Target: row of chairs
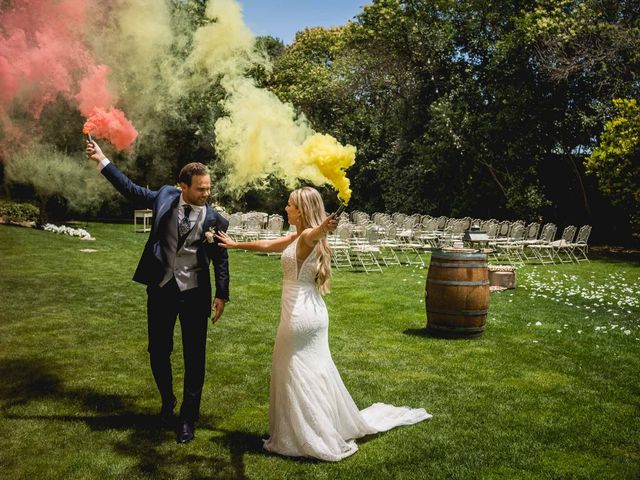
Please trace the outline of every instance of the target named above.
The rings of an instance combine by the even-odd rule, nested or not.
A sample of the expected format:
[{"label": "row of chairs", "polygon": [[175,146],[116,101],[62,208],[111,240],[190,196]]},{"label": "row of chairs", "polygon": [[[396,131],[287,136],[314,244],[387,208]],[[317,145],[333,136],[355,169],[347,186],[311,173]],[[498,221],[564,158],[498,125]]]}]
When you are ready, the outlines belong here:
[{"label": "row of chairs", "polygon": [[338,269],[342,268],[361,269],[368,273],[372,271],[382,272],[382,266],[397,265],[404,264],[426,266],[420,252],[424,252],[423,246],[409,241],[407,237],[398,236],[395,226],[391,224],[384,230],[372,225],[368,225],[362,230],[356,228],[355,224],[341,220],[335,232],[327,238],[333,253],[333,264]]},{"label": "row of chairs", "polygon": [[532,224],[526,227],[518,224],[512,231],[510,237],[490,241],[489,244],[493,251],[492,256],[497,261],[504,259],[512,265],[522,265],[528,260],[538,261],[542,264],[568,263],[575,262],[589,261],[588,256],[588,240],[591,233],[592,227],[588,225],[584,225],[578,230],[576,226],[570,225],[565,227],[560,238],[556,240],[557,226],[551,222],[543,226],[541,236],[529,234],[531,230],[539,229],[539,224]]},{"label": "row of chairs", "polygon": [[[369,225],[368,228],[361,228],[349,220],[349,215],[345,213],[341,217],[337,231],[328,237],[333,253],[333,264],[338,269],[348,267],[352,269],[361,269],[368,273],[372,271],[382,271],[382,265],[398,265],[402,263],[425,266],[424,261],[420,255],[421,245],[415,245],[408,241],[410,237],[397,235],[395,226],[385,229]],[[287,233],[283,231],[284,219],[279,213],[270,215],[263,212],[239,212],[226,216],[229,222],[228,233],[240,241],[276,238]]]},{"label": "row of chairs", "polygon": [[[381,271],[383,266],[398,264],[425,265],[421,254],[437,248],[463,246],[463,234],[473,225],[478,225],[487,235],[491,261],[498,263],[506,262],[514,266],[523,264],[527,261],[534,261],[546,264],[588,261],[588,241],[592,226],[584,225],[579,230],[574,226],[565,227],[560,238],[556,240],[557,226],[551,222],[543,226],[536,222],[527,224],[523,221],[500,221],[493,219],[453,218],[418,215],[375,213],[371,216],[365,212],[354,211],[349,214],[345,212],[340,216],[337,231],[328,238],[334,254],[333,261],[336,268],[362,269],[366,272]],[[281,215],[261,212],[233,213],[229,218],[229,233],[242,241],[279,237],[283,234],[284,220]]]},{"label": "row of chairs", "polygon": [[[366,214],[357,211],[351,218],[344,216],[340,218],[339,228],[345,229],[349,226],[354,246],[351,250],[360,264],[364,264],[363,255],[357,243],[365,243],[366,253],[374,252],[378,255],[379,263],[384,265],[395,263],[409,252],[414,256],[406,259],[401,263],[414,263],[414,258],[421,252],[446,247],[463,247],[463,235],[471,225],[478,225],[486,232],[488,240],[485,245],[475,245],[489,247],[491,261],[497,263],[506,262],[513,266],[522,265],[527,261],[534,261],[543,264],[551,264],[588,261],[588,241],[592,227],[586,224],[579,229],[572,225],[565,227],[560,238],[556,240],[557,225],[550,223],[541,227],[536,221],[527,225],[522,221],[506,221],[471,219],[444,219],[422,216],[420,225],[416,223],[417,216],[395,217],[383,214],[376,214],[368,220]],[[336,254],[336,266],[340,268],[340,260],[349,265],[345,252],[349,248],[344,240],[335,242],[340,252]],[[379,269],[369,254],[369,264],[363,268]],[[444,225],[444,230],[427,230],[434,225]],[[416,263],[423,263],[419,259]]]},{"label": "row of chairs", "polygon": [[520,253],[521,247],[536,245],[530,252],[525,251],[519,256],[525,259],[537,259],[544,263],[589,261],[587,256],[588,248],[588,241],[591,231],[591,226],[585,225],[578,230],[574,225],[566,226],[559,240],[554,239],[558,228],[552,223],[547,224],[541,229],[540,223],[534,222],[527,224],[522,220],[506,221],[475,219],[468,217],[460,219],[445,217],[434,217],[416,214],[412,215],[374,213],[369,221],[365,212],[354,212],[353,224],[361,228],[372,223],[384,229],[394,224],[399,230],[398,237],[406,241],[434,248],[460,246],[466,231],[473,225],[479,226],[486,234],[492,247],[501,246],[509,246],[501,251],[515,250]]},{"label": "row of chairs", "polygon": [[419,243],[428,245],[434,248],[453,246],[461,241],[464,234],[472,225],[476,225],[487,232],[490,238],[508,238],[515,224],[521,222],[501,221],[493,219],[485,220],[466,217],[458,219],[443,216],[437,217],[417,214],[407,215],[398,213],[390,214],[376,212],[370,217],[364,212],[354,211],[350,220],[356,225],[356,229],[364,229],[366,225],[373,224],[385,229],[394,224],[398,231],[398,235]]},{"label": "row of chairs", "polygon": [[231,214],[226,218],[229,222],[228,233],[236,238],[240,241],[249,241],[263,239],[276,238],[283,235],[284,221],[283,216],[278,214],[269,214],[262,212],[252,212],[244,213],[240,212]]}]

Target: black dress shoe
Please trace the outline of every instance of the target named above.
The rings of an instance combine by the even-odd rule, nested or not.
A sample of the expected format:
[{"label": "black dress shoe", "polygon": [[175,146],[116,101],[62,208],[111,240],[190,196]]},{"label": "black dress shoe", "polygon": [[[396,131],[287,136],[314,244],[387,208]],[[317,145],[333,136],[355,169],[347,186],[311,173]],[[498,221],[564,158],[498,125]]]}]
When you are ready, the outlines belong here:
[{"label": "black dress shoe", "polygon": [[183,420],[178,423],[177,434],[177,443],[186,443],[192,441],[195,437],[195,426],[193,423]]},{"label": "black dress shoe", "polygon": [[163,404],[159,416],[160,423],[162,427],[169,427],[174,425],[175,419],[174,413],[174,409],[177,403],[175,398],[169,403]]}]

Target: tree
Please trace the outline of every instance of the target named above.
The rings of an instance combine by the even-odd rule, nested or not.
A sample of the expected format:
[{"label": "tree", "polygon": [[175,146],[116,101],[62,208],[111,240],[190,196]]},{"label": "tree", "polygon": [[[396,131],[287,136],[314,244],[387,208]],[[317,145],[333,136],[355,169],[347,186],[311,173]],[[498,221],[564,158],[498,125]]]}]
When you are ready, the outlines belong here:
[{"label": "tree", "polygon": [[635,99],[615,99],[613,103],[617,110],[617,116],[606,124],[600,138],[599,145],[585,161],[587,172],[596,176],[601,190],[611,199],[612,203],[623,208],[630,216],[634,236],[640,239],[640,107]]},{"label": "tree", "polygon": [[[617,96],[634,97],[638,95],[637,73],[640,68],[640,31],[638,23],[639,10],[636,1],[602,0],[539,0],[534,8],[521,17],[517,25],[520,34],[533,49],[531,59],[546,98],[553,98],[551,114],[553,121],[547,135],[553,140],[549,154],[550,159],[556,158],[568,166],[559,176],[560,164],[543,170],[545,181],[556,193],[551,193],[555,204],[578,198],[582,199],[582,209],[568,209],[562,216],[578,221],[601,222],[606,225],[610,216],[616,213],[602,205],[601,197],[585,174],[583,158],[596,147],[595,141],[604,123],[612,114],[611,99]],[[598,215],[604,215],[602,219],[592,216],[594,204]],[[571,197],[566,197],[567,187],[576,193]]]},{"label": "tree", "polygon": [[[312,127],[358,147],[356,163],[348,172],[353,187],[352,208],[465,216],[537,219],[540,215],[559,224],[588,221],[607,223],[609,210],[603,209],[595,184],[585,176],[583,157],[595,148],[598,135],[611,113],[612,97],[637,98],[640,51],[637,2],[633,0],[539,0],[535,2],[452,0],[375,0],[364,7],[357,19],[337,29],[313,28],[298,33],[292,45],[285,47],[275,39],[258,39],[275,63],[272,71],[253,71],[254,77],[309,120]],[[265,202],[265,198],[255,194],[246,204]]]}]

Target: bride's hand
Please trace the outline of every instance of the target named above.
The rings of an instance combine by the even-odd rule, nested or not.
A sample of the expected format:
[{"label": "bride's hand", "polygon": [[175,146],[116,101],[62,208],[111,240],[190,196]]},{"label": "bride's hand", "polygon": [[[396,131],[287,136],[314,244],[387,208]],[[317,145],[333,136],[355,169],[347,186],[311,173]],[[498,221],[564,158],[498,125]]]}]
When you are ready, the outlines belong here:
[{"label": "bride's hand", "polygon": [[221,232],[217,232],[215,236],[218,241],[218,245],[221,247],[229,249],[235,248],[237,246],[237,242],[236,242],[225,232],[219,231]]},{"label": "bride's hand", "polygon": [[331,214],[324,220],[320,226],[322,232],[327,233],[333,231],[337,228],[338,223],[337,219],[334,218],[336,214]]}]

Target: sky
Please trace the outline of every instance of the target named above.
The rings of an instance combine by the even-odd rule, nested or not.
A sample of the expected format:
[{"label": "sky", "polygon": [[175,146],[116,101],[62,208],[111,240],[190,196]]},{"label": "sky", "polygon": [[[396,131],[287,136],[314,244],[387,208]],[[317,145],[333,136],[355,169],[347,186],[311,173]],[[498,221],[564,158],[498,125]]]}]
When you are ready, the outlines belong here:
[{"label": "sky", "polygon": [[279,38],[286,44],[291,44],[297,32],[306,28],[318,26],[329,27],[342,25],[361,12],[362,6],[372,2],[369,0],[238,0],[243,8],[245,22],[257,36],[270,35]]}]

